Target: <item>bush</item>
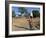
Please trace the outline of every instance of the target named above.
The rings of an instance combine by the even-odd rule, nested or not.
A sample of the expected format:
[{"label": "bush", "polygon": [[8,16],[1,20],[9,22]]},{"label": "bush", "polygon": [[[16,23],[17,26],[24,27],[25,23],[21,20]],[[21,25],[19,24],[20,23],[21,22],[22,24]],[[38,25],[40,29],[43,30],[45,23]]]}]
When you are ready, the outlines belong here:
[{"label": "bush", "polygon": [[16,16],[14,11],[12,11],[12,17],[15,17]]},{"label": "bush", "polygon": [[40,14],[38,10],[33,10],[32,13],[33,13],[33,17],[40,17]]}]

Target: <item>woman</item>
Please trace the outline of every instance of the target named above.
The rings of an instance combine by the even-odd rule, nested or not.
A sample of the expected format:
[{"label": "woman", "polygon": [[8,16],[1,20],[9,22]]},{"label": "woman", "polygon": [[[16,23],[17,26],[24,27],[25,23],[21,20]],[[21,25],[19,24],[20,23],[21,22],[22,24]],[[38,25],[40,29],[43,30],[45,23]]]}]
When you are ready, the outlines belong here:
[{"label": "woman", "polygon": [[28,20],[29,24],[30,30],[32,29],[32,23],[31,25],[32,22],[33,14],[31,13]]}]

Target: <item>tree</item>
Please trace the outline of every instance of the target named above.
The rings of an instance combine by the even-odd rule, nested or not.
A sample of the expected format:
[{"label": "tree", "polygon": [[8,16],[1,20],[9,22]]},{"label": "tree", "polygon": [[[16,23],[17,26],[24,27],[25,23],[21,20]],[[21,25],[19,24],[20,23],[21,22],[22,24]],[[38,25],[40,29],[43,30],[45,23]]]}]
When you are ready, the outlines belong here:
[{"label": "tree", "polygon": [[14,11],[12,11],[12,17],[15,17],[16,16]]},{"label": "tree", "polygon": [[19,7],[19,13],[20,11],[22,16],[23,13],[26,18],[28,15],[27,9],[24,7]]},{"label": "tree", "polygon": [[19,13],[20,11],[22,15],[25,11],[25,8],[23,7],[19,7]]},{"label": "tree", "polygon": [[33,17],[40,17],[40,14],[38,10],[33,10],[32,13],[33,13]]}]

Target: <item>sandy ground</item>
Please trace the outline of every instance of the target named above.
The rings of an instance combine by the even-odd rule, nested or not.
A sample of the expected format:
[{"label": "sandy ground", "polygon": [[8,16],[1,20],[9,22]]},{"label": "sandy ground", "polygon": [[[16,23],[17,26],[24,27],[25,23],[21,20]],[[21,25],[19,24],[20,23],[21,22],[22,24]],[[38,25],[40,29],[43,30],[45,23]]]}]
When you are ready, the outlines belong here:
[{"label": "sandy ground", "polygon": [[[21,31],[26,30],[30,30],[29,26],[29,22],[26,20],[29,20],[24,17],[20,17],[22,18],[13,18],[12,21],[12,30],[15,31]],[[39,25],[40,23],[40,18],[38,17],[34,18],[32,18],[32,23],[31,21],[32,26],[33,26],[31,30],[34,29],[32,30],[40,29]]]}]

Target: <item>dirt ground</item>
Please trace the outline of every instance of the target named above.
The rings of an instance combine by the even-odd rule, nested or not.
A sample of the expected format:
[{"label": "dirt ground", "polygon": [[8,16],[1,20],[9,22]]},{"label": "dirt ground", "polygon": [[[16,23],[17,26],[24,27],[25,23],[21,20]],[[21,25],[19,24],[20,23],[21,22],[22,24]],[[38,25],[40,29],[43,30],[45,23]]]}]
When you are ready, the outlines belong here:
[{"label": "dirt ground", "polygon": [[[29,26],[30,28],[29,23],[27,20],[29,20],[24,17],[18,18],[14,17],[12,20],[12,30],[15,31],[21,31],[26,30],[30,30],[30,29]],[[31,21],[32,29],[31,30],[36,30],[40,29],[40,18],[38,17],[34,18],[32,18],[32,23]]]}]

